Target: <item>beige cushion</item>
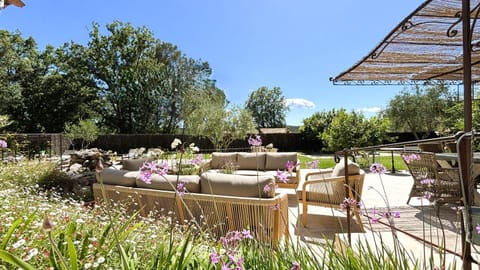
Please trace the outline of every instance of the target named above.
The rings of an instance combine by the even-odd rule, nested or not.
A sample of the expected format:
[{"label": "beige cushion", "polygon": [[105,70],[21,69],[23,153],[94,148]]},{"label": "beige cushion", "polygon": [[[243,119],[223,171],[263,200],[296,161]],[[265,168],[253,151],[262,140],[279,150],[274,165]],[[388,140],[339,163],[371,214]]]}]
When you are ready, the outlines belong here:
[{"label": "beige cushion", "polygon": [[196,175],[179,175],[177,179],[177,175],[164,175],[162,176],[158,174],[152,174],[151,180],[150,184],[146,183],[140,179],[135,180],[138,187],[145,188],[163,190],[168,190],[172,191],[176,190],[177,180],[185,182],[185,185],[187,192],[196,193],[200,192],[200,176]]},{"label": "beige cushion", "polygon": [[[244,197],[269,198],[274,197],[274,177],[264,175],[258,176],[248,176],[231,174],[213,173],[207,173],[201,173],[200,179],[201,193],[209,194]],[[269,184],[272,190],[268,193],[264,192],[264,187]]]},{"label": "beige cushion", "polygon": [[243,152],[245,153],[238,153],[237,159],[238,161],[238,170],[265,170],[265,158],[266,156],[264,152],[259,152],[249,153]]},{"label": "beige cushion", "polygon": [[146,162],[150,162],[154,160],[151,158],[143,158],[141,159],[131,159],[123,160],[122,163],[122,168],[123,170],[134,171],[139,171],[140,167]]},{"label": "beige cushion", "polygon": [[274,170],[276,171],[278,169],[282,171],[286,169],[286,164],[288,160],[292,161],[295,165],[297,162],[297,153],[293,152],[267,152],[266,155],[266,161],[265,170]]},{"label": "beige cushion", "polygon": [[[133,171],[121,170],[109,168],[104,168],[101,174],[100,173],[102,184],[117,185],[126,186],[130,187],[134,187],[136,184],[136,180],[139,174],[138,169],[137,171]],[[100,179],[97,179],[98,182],[100,182]]]},{"label": "beige cushion", "polygon": [[221,152],[213,152],[212,154],[212,158],[210,164],[211,168],[214,169],[220,169],[224,168],[226,164],[230,163],[236,165],[237,163],[237,153],[235,152],[229,152],[225,153]]},{"label": "beige cushion", "polygon": [[[345,168],[344,159],[342,158],[336,165],[333,170],[332,175],[332,177],[344,176],[345,174]],[[356,175],[360,174],[360,167],[357,163],[351,162],[353,161],[348,160],[348,175]]]}]

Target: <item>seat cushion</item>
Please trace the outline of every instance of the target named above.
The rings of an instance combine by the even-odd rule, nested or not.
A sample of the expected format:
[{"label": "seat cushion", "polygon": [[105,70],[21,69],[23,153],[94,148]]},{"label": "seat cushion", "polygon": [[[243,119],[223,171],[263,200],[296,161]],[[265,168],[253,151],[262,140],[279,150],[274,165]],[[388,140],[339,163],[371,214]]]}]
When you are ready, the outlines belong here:
[{"label": "seat cushion", "polygon": [[[335,166],[332,173],[332,177],[344,176],[345,174],[345,163],[343,157]],[[357,163],[351,162],[353,161],[348,160],[348,175],[356,175],[360,174],[360,167]]]},{"label": "seat cushion", "polygon": [[132,187],[136,187],[136,180],[139,175],[138,169],[137,171],[133,171],[121,170],[110,168],[104,168],[101,174],[100,173],[101,179],[97,179],[98,182],[102,181],[104,183],[102,184],[117,185]]},{"label": "seat cushion", "polygon": [[230,164],[232,165],[236,165],[237,163],[237,153],[235,152],[225,152],[227,153],[221,152],[213,152],[210,164],[211,169],[224,169],[226,165]]},{"label": "seat cushion", "polygon": [[122,160],[122,168],[123,170],[132,171],[139,171],[140,167],[146,162],[150,162],[153,161],[153,158],[143,158],[139,159],[130,159]]},{"label": "seat cushion", "polygon": [[[201,174],[200,179],[201,193],[210,194],[231,196],[263,198],[272,198],[275,194],[273,186],[274,186],[274,177],[266,175],[254,176],[249,176],[232,174],[212,173],[205,172]],[[267,185],[271,186],[270,192],[265,192],[263,188]]]},{"label": "seat cushion", "polygon": [[287,161],[292,161],[294,165],[295,164],[297,163],[297,153],[295,152],[267,152],[266,155],[266,161],[265,170],[274,170],[276,171],[277,169],[281,170],[285,170]]},{"label": "seat cushion", "polygon": [[238,170],[257,170],[257,169],[261,171],[265,170],[265,160],[266,156],[264,152],[255,152],[253,153],[239,152],[237,157],[238,163]]},{"label": "seat cushion", "polygon": [[136,180],[137,187],[153,189],[174,191],[178,182],[184,182],[187,192],[196,193],[200,192],[200,176],[196,175],[179,175],[177,179],[177,175],[164,175],[162,176],[158,174],[152,174],[151,179],[151,183],[149,184],[139,179]]}]

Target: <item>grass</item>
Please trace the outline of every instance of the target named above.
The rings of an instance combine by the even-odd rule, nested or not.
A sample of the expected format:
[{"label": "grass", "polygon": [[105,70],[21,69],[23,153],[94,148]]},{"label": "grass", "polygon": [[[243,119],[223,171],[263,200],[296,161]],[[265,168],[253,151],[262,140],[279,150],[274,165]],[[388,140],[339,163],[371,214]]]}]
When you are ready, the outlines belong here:
[{"label": "grass", "polygon": [[[331,241],[322,246],[300,242],[288,242],[273,248],[246,237],[233,237],[227,234],[222,241],[214,239],[207,233],[202,233],[191,223],[180,225],[172,221],[168,214],[156,218],[128,214],[121,204],[112,205],[108,208],[103,205],[86,206],[80,201],[62,196],[55,190],[42,190],[38,183],[61,182],[63,178],[51,163],[26,162],[15,164],[0,165],[0,269],[202,269],[221,269],[222,266],[235,267],[239,269],[431,269],[430,265],[425,265],[405,255],[395,255],[381,242],[375,244],[381,248],[375,250],[366,244],[361,244],[353,249],[348,247],[342,253],[338,252]],[[319,161],[321,165],[331,168],[334,164],[333,158]],[[301,161],[312,161],[304,156],[300,156]]]},{"label": "grass", "polygon": [[[356,157],[356,160],[364,169],[368,169],[369,166],[374,163],[380,163],[385,166],[386,170],[392,170],[392,160],[391,156],[387,156],[383,155],[379,156],[375,156],[375,160],[371,155],[369,156],[362,156]],[[336,164],[333,156],[327,156],[319,158],[314,158],[310,156],[303,154],[299,154],[299,160],[301,164],[301,168],[308,168],[307,164],[312,161],[317,160],[319,161],[319,168],[325,169],[326,168],[333,168]],[[394,162],[395,170],[407,170],[407,167],[400,155],[394,155]]]}]

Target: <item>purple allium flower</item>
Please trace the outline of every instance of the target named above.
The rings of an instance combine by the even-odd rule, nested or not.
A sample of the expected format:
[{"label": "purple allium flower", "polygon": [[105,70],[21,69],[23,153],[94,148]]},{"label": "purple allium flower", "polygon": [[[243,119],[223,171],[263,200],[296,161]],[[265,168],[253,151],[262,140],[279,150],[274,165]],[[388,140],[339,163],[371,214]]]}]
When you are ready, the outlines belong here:
[{"label": "purple allium flower", "polygon": [[379,221],[381,217],[373,217],[372,216],[371,221],[373,224],[377,224]]},{"label": "purple allium flower", "polygon": [[402,156],[403,160],[407,163],[410,163],[412,161],[420,160],[420,156],[414,153],[410,154],[403,154]]},{"label": "purple allium flower", "polygon": [[400,212],[399,211],[395,211],[393,215],[394,218],[400,218]]},{"label": "purple allium flower", "polygon": [[220,261],[220,258],[219,253],[218,255],[216,251],[212,251],[210,254],[210,259],[211,263],[216,264]]},{"label": "purple allium flower", "polygon": [[0,139],[0,148],[7,148],[7,142],[3,140]]},{"label": "purple allium flower", "polygon": [[264,193],[269,193],[271,191],[271,187],[270,184],[266,184],[268,185],[265,185],[263,189]]},{"label": "purple allium flower", "polygon": [[353,209],[360,208],[360,203],[355,200],[356,199],[350,198],[345,198],[341,204],[340,202],[340,208],[343,209]]},{"label": "purple allium flower", "polygon": [[290,270],[300,270],[301,268],[299,263],[295,261],[292,263],[292,268],[291,266]]},{"label": "purple allium flower", "polygon": [[480,233],[480,224],[477,224],[476,229],[476,231],[479,235]]},{"label": "purple allium flower", "polygon": [[251,137],[251,136],[249,137],[248,142],[250,146],[260,146],[262,145],[262,141],[260,135],[255,135],[255,137]]},{"label": "purple allium flower", "polygon": [[156,173],[162,176],[168,173],[168,165],[167,161],[164,161],[163,166],[162,164],[161,170],[155,162],[146,162],[140,167],[139,172],[139,179],[148,184],[152,183],[151,182],[151,178],[152,174]]},{"label": "purple allium flower", "polygon": [[423,179],[419,182],[423,185],[427,185],[431,184],[433,185],[435,181],[434,179],[426,178],[427,179]]},{"label": "purple allium flower", "polygon": [[314,161],[307,162],[307,167],[311,169],[315,169],[318,168],[319,162],[319,160],[312,160]]},{"label": "purple allium flower", "polygon": [[300,163],[297,161],[296,165],[293,161],[289,160],[287,161],[285,166],[287,171],[291,173],[295,167],[299,165]]},{"label": "purple allium flower", "polygon": [[177,184],[177,193],[181,196],[183,196],[187,190],[186,187],[186,185],[187,181],[181,179]]},{"label": "purple allium flower", "polygon": [[287,183],[288,181],[288,175],[284,172],[277,169],[277,173],[276,175],[278,179],[284,183]]},{"label": "purple allium flower", "polygon": [[192,160],[192,164],[198,165],[202,165],[201,164],[203,161],[203,154],[197,154],[196,158]]},{"label": "purple allium flower", "polygon": [[373,163],[370,167],[370,172],[379,174],[383,174],[384,173],[386,169],[385,168],[382,164],[378,163]]}]

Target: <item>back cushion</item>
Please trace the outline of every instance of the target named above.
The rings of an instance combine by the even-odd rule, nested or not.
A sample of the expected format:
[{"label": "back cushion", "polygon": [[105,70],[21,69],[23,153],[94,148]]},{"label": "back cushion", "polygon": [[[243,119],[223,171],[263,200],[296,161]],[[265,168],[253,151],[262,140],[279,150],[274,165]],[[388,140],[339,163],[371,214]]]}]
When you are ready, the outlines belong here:
[{"label": "back cushion", "polygon": [[[345,174],[345,168],[344,159],[342,158],[336,165],[333,170],[332,175],[332,177],[344,176]],[[351,162],[353,161],[348,160],[348,174],[351,175],[356,175],[360,174],[360,167],[357,163]]]},{"label": "back cushion", "polygon": [[258,152],[252,153],[240,152],[242,153],[238,153],[238,169],[241,170],[265,170],[265,160],[266,156],[264,152]]},{"label": "back cushion", "polygon": [[[211,173],[201,173],[200,180],[201,193],[209,194],[244,197],[267,198],[271,198],[275,196],[274,177],[266,175],[254,176],[237,175],[233,174]],[[270,188],[270,190],[266,190],[264,189],[267,184]]]},{"label": "back cushion", "polygon": [[142,158],[140,159],[131,159],[123,160],[122,163],[122,168],[123,170],[134,171],[138,171],[142,165],[146,162],[150,162],[153,161],[153,158]]},{"label": "back cushion", "polygon": [[213,152],[212,155],[211,163],[210,164],[212,169],[220,169],[225,168],[225,165],[229,163],[232,164],[236,165],[237,163],[237,153],[235,152],[226,152],[228,153],[220,152]]},{"label": "back cushion", "polygon": [[137,171],[133,171],[121,170],[109,168],[104,168],[101,174],[101,179],[97,179],[98,183],[101,180],[104,184],[115,185],[119,185],[123,186],[134,187],[136,184],[136,179],[139,175],[138,169]]},{"label": "back cushion", "polygon": [[156,174],[152,174],[151,181],[150,185],[141,180],[137,178],[136,183],[137,187],[153,189],[174,191],[177,187],[176,186],[179,181],[184,182],[187,192],[196,193],[200,192],[200,176],[196,175],[179,175],[177,179],[177,175],[163,175],[163,176]]},{"label": "back cushion", "polygon": [[297,162],[297,153],[295,152],[288,152],[278,153],[280,152],[273,153],[267,152],[266,155],[266,164],[265,169],[268,170],[278,170],[276,169],[282,170],[280,171],[286,170],[286,164],[288,160],[292,161],[295,165]]}]

